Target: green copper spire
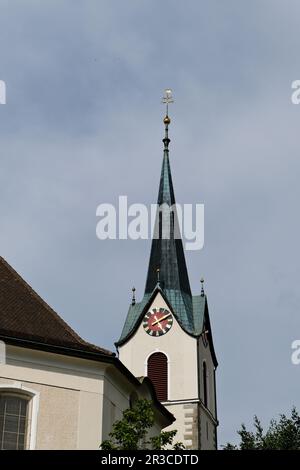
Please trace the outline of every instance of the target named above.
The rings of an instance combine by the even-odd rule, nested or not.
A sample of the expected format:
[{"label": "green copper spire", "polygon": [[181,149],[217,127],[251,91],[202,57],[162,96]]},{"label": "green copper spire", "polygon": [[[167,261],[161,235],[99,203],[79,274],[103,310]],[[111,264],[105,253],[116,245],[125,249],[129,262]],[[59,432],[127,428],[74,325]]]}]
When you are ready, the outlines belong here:
[{"label": "green copper spire", "polygon": [[[160,181],[157,204],[159,209],[156,216],[155,231],[155,236],[152,241],[151,251],[146,284],[145,294],[152,292],[157,282],[157,270],[159,267],[160,273],[160,285],[163,290],[173,290],[185,293],[186,295],[191,296],[191,292],[185,259],[182,241],[179,232],[177,215],[175,205],[175,198],[172,180],[169,156],[169,146],[170,140],[168,134],[168,128],[170,123],[170,119],[167,114],[164,119],[165,129],[165,136],[163,140],[164,146],[164,151]],[[172,206],[173,210],[169,211]],[[174,235],[178,234],[178,238]]]}]

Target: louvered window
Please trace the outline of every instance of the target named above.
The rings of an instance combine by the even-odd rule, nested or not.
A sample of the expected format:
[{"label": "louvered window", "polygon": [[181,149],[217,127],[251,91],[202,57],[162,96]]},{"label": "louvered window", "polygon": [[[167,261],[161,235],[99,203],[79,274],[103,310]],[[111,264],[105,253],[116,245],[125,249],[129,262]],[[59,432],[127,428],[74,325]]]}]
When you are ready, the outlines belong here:
[{"label": "louvered window", "polygon": [[158,400],[160,401],[164,401],[168,399],[168,363],[166,355],[160,352],[156,352],[151,355],[148,359],[147,370],[147,375],[151,380],[154,386]]}]

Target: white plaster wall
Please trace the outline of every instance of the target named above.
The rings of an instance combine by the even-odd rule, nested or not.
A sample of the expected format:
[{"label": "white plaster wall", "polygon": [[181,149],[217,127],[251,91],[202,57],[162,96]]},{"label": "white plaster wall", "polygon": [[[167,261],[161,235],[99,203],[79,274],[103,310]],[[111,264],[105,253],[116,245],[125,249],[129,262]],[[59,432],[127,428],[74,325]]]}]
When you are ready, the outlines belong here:
[{"label": "white plaster wall", "polygon": [[216,448],[216,412],[215,393],[214,370],[214,365],[209,346],[205,347],[201,337],[199,340],[199,353],[200,375],[200,396],[203,403],[204,401],[203,370],[203,363],[205,360],[207,371],[208,405],[207,403],[208,413],[202,406],[200,412],[201,434],[201,449],[206,450],[211,450]]},{"label": "white plaster wall", "polygon": [[[152,337],[145,332],[141,322],[135,334],[123,345],[119,349],[119,356],[121,361],[137,376],[147,375],[146,365],[148,356],[155,351],[165,352],[169,361],[169,387],[168,402],[163,403],[174,416],[177,421],[166,430],[177,429],[178,433],[176,439],[183,442],[187,448],[195,449],[199,446],[198,435],[199,409],[197,402],[199,395],[198,383],[197,340],[184,332],[174,317],[173,326],[169,332],[160,337]],[[200,430],[201,448],[210,449],[215,448],[215,420],[216,416],[215,401],[214,366],[209,347],[204,347],[201,337],[199,343],[199,363],[200,395],[202,402],[204,398],[202,371],[203,363],[205,359],[207,367],[208,401],[209,414],[204,409],[200,414]],[[170,309],[159,292],[149,309],[162,307]],[[173,403],[177,400],[186,402],[184,403]]]},{"label": "white plaster wall", "polygon": [[102,435],[102,440],[108,439],[113,423],[122,418],[122,411],[129,407],[130,401],[130,394],[136,389],[122,378],[121,374],[116,374],[114,368],[108,368],[105,377],[103,393],[103,412]]},{"label": "white plaster wall", "polygon": [[27,387],[39,394],[39,406],[37,420],[36,449],[97,449],[101,441],[102,431],[103,389],[105,369],[101,364],[90,361],[43,352],[8,346],[7,351],[7,363],[0,366],[0,391],[2,383]]},{"label": "white plaster wall", "polygon": [[[119,348],[119,355],[120,359],[135,376],[143,376],[147,375],[146,365],[148,356],[152,353],[158,351],[164,352],[168,356],[169,376],[169,389],[168,400],[176,400],[197,398],[198,394],[197,375],[197,344],[196,339],[186,334],[179,325],[174,317],[173,325],[169,332],[160,337],[152,337],[145,332],[142,323],[141,324],[132,338],[126,343]],[[158,293],[149,309],[163,307],[169,309],[160,293]]]},{"label": "white plaster wall", "polygon": [[[174,317],[172,328],[166,334],[159,337],[152,337],[145,332],[142,323],[141,323],[136,332],[126,344],[122,345],[119,349],[119,356],[121,361],[137,376],[142,376],[147,375],[147,358],[154,352],[159,351],[165,353],[168,358],[168,378],[169,385],[168,402],[163,403],[174,416],[176,420],[174,424],[165,430],[177,429],[178,433],[175,439],[182,442],[189,448],[197,448],[197,426],[190,427],[190,419],[186,416],[188,412],[185,406],[194,407],[194,404],[175,404],[171,401],[178,400],[197,400],[198,396],[198,384],[197,380],[198,376],[197,365],[197,340],[184,332]],[[158,293],[149,309],[162,307],[170,310],[160,293]]]},{"label": "white plaster wall", "polygon": [[[123,410],[129,407],[130,395],[134,392],[140,397],[151,398],[148,387],[137,386],[114,366],[104,363],[11,346],[7,346],[7,359],[6,364],[0,366],[0,393],[3,386],[9,386],[21,392],[23,388],[29,389],[40,398],[37,413],[35,449],[71,450],[76,449],[98,449],[102,441],[107,438],[114,421],[121,418]],[[153,430],[160,431],[166,424],[163,417],[156,412],[156,421]]]},{"label": "white plaster wall", "polygon": [[214,372],[214,366],[210,351],[209,345],[205,347],[201,338],[199,340],[199,352],[200,374],[200,395],[203,402],[204,398],[203,375],[203,361],[207,362],[206,363],[207,371],[208,398],[208,408],[214,417],[216,417],[215,396]]},{"label": "white plaster wall", "polygon": [[216,446],[216,442],[215,437],[216,428],[214,423],[211,418],[208,414],[204,409],[201,409],[200,413],[201,433],[201,450],[215,450]]}]

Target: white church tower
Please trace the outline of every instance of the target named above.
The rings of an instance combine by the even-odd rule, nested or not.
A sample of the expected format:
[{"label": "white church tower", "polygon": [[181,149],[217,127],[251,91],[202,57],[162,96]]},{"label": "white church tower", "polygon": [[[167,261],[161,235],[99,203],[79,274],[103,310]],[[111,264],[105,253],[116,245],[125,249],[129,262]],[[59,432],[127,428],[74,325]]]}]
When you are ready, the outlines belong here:
[{"label": "white church tower", "polygon": [[181,237],[176,235],[178,231],[178,221],[175,206],[175,200],[169,160],[169,142],[168,129],[170,122],[168,114],[168,104],[173,101],[170,90],[166,90],[164,101],[167,105],[167,112],[164,120],[165,130],[163,159],[158,198],[158,211],[156,217],[155,235],[153,239],[144,296],[141,302],[136,302],[134,293],[121,336],[116,344],[120,359],[136,377],[147,376],[152,380],[158,398],[177,419],[168,430],[177,429],[176,441],[180,441],[189,449],[217,449],[217,428],[216,389],[215,372],[218,365],[214,349],[209,315],[207,298],[202,287],[200,294],[192,296]]}]

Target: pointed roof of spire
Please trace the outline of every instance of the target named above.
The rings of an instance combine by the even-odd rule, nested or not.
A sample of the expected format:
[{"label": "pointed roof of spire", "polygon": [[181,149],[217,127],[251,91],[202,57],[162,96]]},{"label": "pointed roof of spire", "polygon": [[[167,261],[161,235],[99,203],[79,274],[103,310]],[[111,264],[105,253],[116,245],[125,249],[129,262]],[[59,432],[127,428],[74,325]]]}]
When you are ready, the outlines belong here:
[{"label": "pointed roof of spire", "polygon": [[165,146],[160,181],[158,197],[157,203],[158,209],[156,216],[155,233],[152,243],[148,272],[145,290],[145,294],[152,292],[157,283],[157,269],[160,269],[160,284],[163,290],[178,290],[191,297],[191,292],[182,241],[180,235],[178,227],[178,219],[175,204],[175,198],[171,173],[168,148],[170,140],[168,136],[168,127],[170,120],[167,115],[164,120],[165,124],[165,137],[163,140]]}]

